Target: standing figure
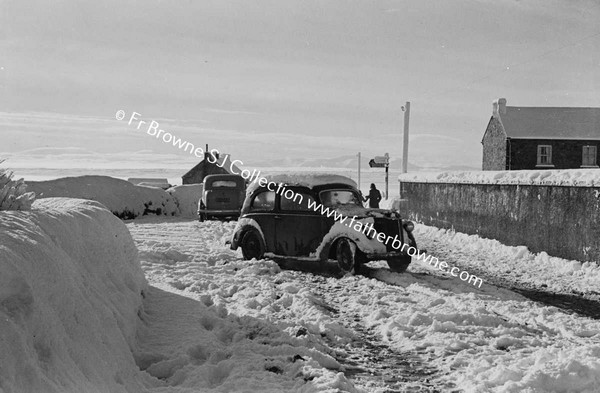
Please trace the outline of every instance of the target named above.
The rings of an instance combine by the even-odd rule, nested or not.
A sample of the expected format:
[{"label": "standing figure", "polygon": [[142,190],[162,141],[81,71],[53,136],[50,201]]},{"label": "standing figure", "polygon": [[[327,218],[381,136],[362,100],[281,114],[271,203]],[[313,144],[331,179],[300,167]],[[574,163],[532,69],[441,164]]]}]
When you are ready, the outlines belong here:
[{"label": "standing figure", "polygon": [[372,208],[379,208],[379,202],[381,201],[382,197],[380,192],[376,187],[374,183],[371,183],[370,188],[369,195],[364,199],[365,203],[368,199],[369,203],[369,207]]}]

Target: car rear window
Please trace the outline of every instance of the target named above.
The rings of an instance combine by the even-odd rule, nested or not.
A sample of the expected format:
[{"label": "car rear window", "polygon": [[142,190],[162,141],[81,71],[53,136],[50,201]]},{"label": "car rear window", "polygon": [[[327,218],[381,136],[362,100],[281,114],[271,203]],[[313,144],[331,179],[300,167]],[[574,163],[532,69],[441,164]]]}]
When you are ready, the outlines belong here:
[{"label": "car rear window", "polygon": [[349,205],[355,205],[362,206],[356,194],[350,190],[328,190],[320,192],[320,197],[322,205],[330,207],[332,206]]},{"label": "car rear window", "polygon": [[237,182],[233,181],[225,180],[219,180],[212,182],[211,186],[214,188],[220,187],[235,188],[237,187]]},{"label": "car rear window", "polygon": [[273,210],[275,203],[275,192],[271,191],[266,191],[256,195],[252,201],[251,206],[251,210]]}]

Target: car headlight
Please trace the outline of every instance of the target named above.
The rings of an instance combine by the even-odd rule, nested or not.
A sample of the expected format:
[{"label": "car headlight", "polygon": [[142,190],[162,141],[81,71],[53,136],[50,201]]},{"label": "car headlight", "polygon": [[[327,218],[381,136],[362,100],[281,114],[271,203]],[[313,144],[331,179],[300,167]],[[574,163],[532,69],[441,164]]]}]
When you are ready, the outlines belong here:
[{"label": "car headlight", "polygon": [[406,221],[403,225],[406,231],[408,232],[412,232],[414,229],[414,223],[411,221]]}]

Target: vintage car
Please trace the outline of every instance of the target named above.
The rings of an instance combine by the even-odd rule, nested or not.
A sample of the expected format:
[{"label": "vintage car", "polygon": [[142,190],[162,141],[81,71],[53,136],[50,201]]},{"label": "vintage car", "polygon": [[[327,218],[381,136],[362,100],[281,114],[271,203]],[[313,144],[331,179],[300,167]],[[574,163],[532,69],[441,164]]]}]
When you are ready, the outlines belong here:
[{"label": "vintage car", "polygon": [[235,218],[239,217],[241,208],[244,201],[245,193],[245,181],[241,176],[232,174],[217,174],[215,175],[209,175],[204,178],[202,195],[198,203],[198,210],[199,220],[202,221],[213,218]]},{"label": "vintage car", "polygon": [[[417,247],[412,231],[414,227],[413,222],[402,220],[398,211],[364,208],[362,202],[362,196],[356,187],[356,183],[347,177],[336,175],[280,175],[267,178],[263,181],[251,183],[247,191],[241,214],[231,240],[231,250],[241,248],[244,259],[281,258],[304,261],[308,260],[321,261],[335,260],[343,273],[355,273],[365,262],[376,260],[385,260],[392,271],[403,272],[410,265],[411,257],[407,252],[408,247],[394,248],[391,242],[382,243],[382,238],[395,237],[408,246]],[[370,231],[360,230],[361,226],[375,228]]]}]

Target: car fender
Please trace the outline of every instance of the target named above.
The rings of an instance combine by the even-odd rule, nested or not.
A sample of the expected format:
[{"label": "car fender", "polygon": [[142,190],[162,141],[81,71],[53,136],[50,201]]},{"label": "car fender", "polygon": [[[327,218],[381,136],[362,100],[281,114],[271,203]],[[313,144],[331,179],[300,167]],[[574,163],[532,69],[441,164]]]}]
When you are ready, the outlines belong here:
[{"label": "car fender", "polygon": [[266,244],[264,234],[258,223],[254,219],[243,217],[238,219],[237,223],[232,236],[230,249],[231,247],[232,251],[237,249],[242,238],[245,233],[250,230],[256,230],[262,238],[263,244]]},{"label": "car fender", "polygon": [[[362,232],[337,221],[323,238],[322,242],[316,250],[315,254],[320,260],[327,260],[332,245],[341,238],[347,238],[353,241],[359,250],[366,254],[386,253],[386,246],[374,238],[370,239]],[[354,221],[362,223],[361,225],[369,223],[373,224],[373,218],[365,218],[365,219]]]}]

